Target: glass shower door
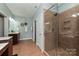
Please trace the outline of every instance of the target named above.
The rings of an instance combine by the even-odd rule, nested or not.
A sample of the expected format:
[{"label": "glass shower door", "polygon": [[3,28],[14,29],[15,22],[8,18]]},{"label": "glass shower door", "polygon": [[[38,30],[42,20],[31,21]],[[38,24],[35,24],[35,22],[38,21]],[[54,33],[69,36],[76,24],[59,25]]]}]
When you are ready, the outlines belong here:
[{"label": "glass shower door", "polygon": [[[55,6],[52,5],[49,9],[45,11],[44,15],[44,19],[45,31],[44,33],[45,37],[45,50],[50,56],[54,55],[53,56],[57,55],[57,52],[56,52],[58,45],[58,30],[57,17],[57,9],[56,11],[57,4],[53,5]],[[51,8],[54,7],[54,9],[52,11]]]}]

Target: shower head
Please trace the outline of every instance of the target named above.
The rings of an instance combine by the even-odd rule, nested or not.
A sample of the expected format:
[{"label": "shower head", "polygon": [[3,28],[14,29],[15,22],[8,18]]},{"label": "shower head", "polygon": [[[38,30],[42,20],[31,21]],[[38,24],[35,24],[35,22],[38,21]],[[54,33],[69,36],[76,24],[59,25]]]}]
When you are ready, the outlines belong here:
[{"label": "shower head", "polygon": [[59,13],[55,13],[54,16],[57,16],[58,14]]}]

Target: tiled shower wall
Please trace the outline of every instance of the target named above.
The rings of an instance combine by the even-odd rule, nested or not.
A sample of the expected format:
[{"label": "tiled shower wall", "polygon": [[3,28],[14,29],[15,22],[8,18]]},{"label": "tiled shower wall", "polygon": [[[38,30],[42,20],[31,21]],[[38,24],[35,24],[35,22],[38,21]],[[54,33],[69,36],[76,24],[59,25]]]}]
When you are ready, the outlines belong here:
[{"label": "tiled shower wall", "polygon": [[77,6],[72,8],[71,8],[61,13],[60,13],[59,17],[59,21],[60,27],[59,25],[60,30],[59,28],[60,32],[59,30],[60,34],[59,32],[60,36],[58,37],[60,37],[59,41],[59,45],[60,47],[69,48],[77,48],[78,47],[77,44],[77,40],[79,40],[75,37],[78,36],[78,31],[79,33],[78,26],[78,17],[79,16],[75,17],[72,15],[78,14],[79,10],[79,6]]}]

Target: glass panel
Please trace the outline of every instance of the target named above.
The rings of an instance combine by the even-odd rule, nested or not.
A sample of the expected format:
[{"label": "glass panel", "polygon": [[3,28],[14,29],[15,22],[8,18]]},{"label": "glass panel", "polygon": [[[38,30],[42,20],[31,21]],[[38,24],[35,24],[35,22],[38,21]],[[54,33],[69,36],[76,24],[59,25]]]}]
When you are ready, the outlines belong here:
[{"label": "glass panel", "polygon": [[45,20],[44,18],[45,28],[45,50],[48,54],[52,56],[53,54],[53,56],[57,55],[57,50],[56,52],[58,45],[58,21],[57,16],[58,18],[57,13],[58,15],[57,10],[57,4],[52,4],[51,8],[50,6],[49,9],[45,11],[44,16]]},{"label": "glass panel", "polygon": [[57,55],[58,57],[58,55],[63,56],[74,56],[79,55],[79,47],[78,49],[79,41],[79,25],[78,27],[79,23],[79,4],[75,3],[59,3],[57,4],[58,3],[54,4],[46,11],[44,16],[45,18],[45,49],[47,53],[51,56],[53,56]]}]

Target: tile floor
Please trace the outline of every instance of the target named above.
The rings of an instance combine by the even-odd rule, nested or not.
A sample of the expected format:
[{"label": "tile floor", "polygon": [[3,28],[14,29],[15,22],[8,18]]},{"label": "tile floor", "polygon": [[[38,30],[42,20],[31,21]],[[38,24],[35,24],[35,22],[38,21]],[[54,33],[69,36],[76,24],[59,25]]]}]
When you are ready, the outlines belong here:
[{"label": "tile floor", "polygon": [[53,49],[49,51],[47,51],[50,56],[76,56],[76,50],[74,49],[71,50],[71,49],[66,50],[61,48],[56,48],[58,49]]}]

